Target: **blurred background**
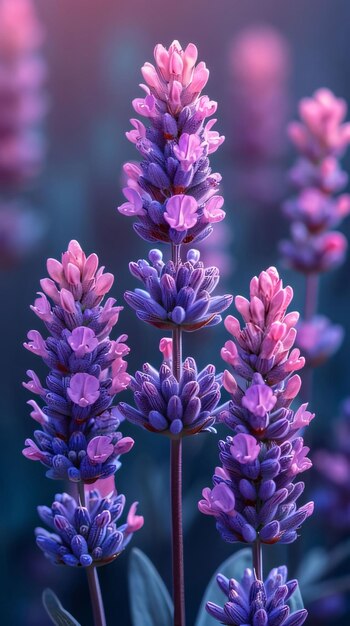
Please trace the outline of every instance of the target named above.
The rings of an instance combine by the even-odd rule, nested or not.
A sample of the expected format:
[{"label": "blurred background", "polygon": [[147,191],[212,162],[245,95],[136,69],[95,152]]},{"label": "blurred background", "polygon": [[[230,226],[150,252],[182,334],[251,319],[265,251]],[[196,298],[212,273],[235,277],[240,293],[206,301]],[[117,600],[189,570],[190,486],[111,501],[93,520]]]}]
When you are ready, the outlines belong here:
[{"label": "blurred background", "polygon": [[[122,199],[122,163],[137,158],[134,148],[124,137],[134,113],[130,101],[140,95],[141,65],[152,60],[154,46],[158,41],[167,46],[176,38],[184,45],[194,41],[212,74],[204,92],[219,103],[217,128],[227,141],[212,158],[213,170],[222,173],[227,219],[201,247],[208,263],[216,263],[222,270],[221,292],[247,295],[250,277],[272,264],[278,266],[285,280],[295,289],[295,309],[303,306],[305,281],[297,273],[284,269],[279,260],[278,241],[288,233],[288,225],[279,205],[290,193],[286,172],[296,156],[286,137],[286,122],[296,117],[298,100],[325,86],[350,102],[349,5],[348,0],[296,0],[289,4],[275,0],[216,0],[180,0],[172,4],[159,0],[36,0],[33,4],[36,18],[25,13],[0,24],[0,57],[5,64],[15,56],[38,63],[25,77],[32,82],[33,106],[24,116],[25,138],[0,150],[0,272],[2,351],[0,386],[2,487],[1,536],[3,555],[1,623],[5,625],[45,626],[50,623],[41,606],[41,590],[48,585],[55,590],[68,610],[85,626],[91,624],[89,599],[83,571],[52,567],[35,546],[33,531],[38,522],[36,505],[51,503],[55,493],[65,489],[64,485],[45,479],[42,467],[21,457],[22,443],[34,430],[26,402],[30,397],[21,385],[26,369],[41,369],[35,357],[21,347],[28,330],[39,325],[29,308],[39,287],[39,279],[46,275],[45,260],[48,256],[59,258],[71,238],[77,238],[86,252],[96,251],[102,264],[117,276],[112,293],[122,304],[124,289],[136,286],[128,271],[128,262],[147,256],[149,246],[134,234],[131,223],[115,211]],[[137,499],[146,524],[134,541],[152,560],[169,586],[171,571],[169,543],[168,441],[125,424],[122,433],[133,436],[137,443],[117,476],[117,489],[125,493],[129,503]],[[216,567],[236,548],[222,542],[212,520],[197,513],[197,504],[202,488],[209,485],[217,459],[217,443],[219,436],[203,434],[185,441],[184,494],[185,552],[188,624],[192,625],[204,590]],[[306,436],[314,449],[331,446],[332,424],[349,392],[350,316],[350,257],[341,268],[322,277],[319,310],[345,327],[345,341],[336,355],[315,373],[312,409],[317,415]],[[350,526],[339,529],[328,523],[325,511],[328,495],[320,491],[321,477],[312,469],[308,478],[308,491],[321,505],[305,526],[297,548],[271,548],[266,555],[266,567],[289,561],[291,577],[295,576],[301,559],[318,547],[333,549],[350,534]],[[349,600],[346,591],[350,557],[341,559],[330,576],[333,586],[322,585],[322,599],[306,601],[311,612],[308,624],[349,624]],[[131,351],[128,370],[132,373],[150,358],[158,367],[160,360],[157,349],[161,334],[137,320],[134,312],[125,308],[117,329],[128,334]],[[126,578],[128,550],[118,560],[100,573],[109,624],[129,625]],[[195,355],[201,367],[211,362],[221,368],[219,353],[227,335],[222,325],[185,338],[185,355]],[[0,90],[7,88],[6,72],[0,72]],[[341,228],[349,239],[350,219]],[[350,167],[349,155],[344,162],[347,172]],[[316,560],[304,565],[316,569]]]}]

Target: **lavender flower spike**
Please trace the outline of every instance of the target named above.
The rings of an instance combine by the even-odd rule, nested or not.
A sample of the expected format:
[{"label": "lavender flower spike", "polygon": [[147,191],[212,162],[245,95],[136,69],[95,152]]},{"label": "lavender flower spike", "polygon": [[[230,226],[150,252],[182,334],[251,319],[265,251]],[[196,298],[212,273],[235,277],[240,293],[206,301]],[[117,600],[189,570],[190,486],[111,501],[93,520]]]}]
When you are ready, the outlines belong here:
[{"label": "lavender flower spike", "polygon": [[212,232],[212,224],[224,220],[223,197],[216,195],[221,178],[220,174],[212,173],[208,156],[217,150],[225,139],[212,129],[216,120],[204,121],[216,112],[217,103],[200,94],[208,79],[209,73],[203,62],[196,65],[198,53],[195,45],[190,43],[184,51],[178,41],[174,41],[168,51],[159,43],[154,52],[156,66],[146,62],[141,71],[146,84],[141,85],[146,94],[146,98],[137,98],[132,102],[136,113],[146,118],[150,124],[147,128],[137,119],[130,119],[133,129],[125,134],[130,141],[135,144],[143,159],[139,164],[128,163],[123,167],[128,177],[128,186],[123,190],[126,200],[118,209],[120,213],[137,219],[134,226],[138,235],[150,242],[161,241],[177,245],[202,239]]},{"label": "lavender flower spike", "polygon": [[304,482],[294,482],[298,474],[310,468],[312,464],[307,455],[309,449],[305,447],[300,432],[315,417],[303,403],[295,412],[289,406],[300,390],[301,380],[294,372],[304,366],[304,360],[293,346],[296,336],[295,325],[298,319],[298,312],[286,312],[294,294],[290,286],[284,287],[276,269],[270,268],[250,281],[250,301],[238,295],[235,300],[236,306],[246,323],[242,330],[237,319],[229,315],[224,324],[235,340],[226,343],[222,351],[223,359],[232,365],[234,372],[244,379],[245,384],[241,386],[229,371],[224,372],[223,385],[232,397],[228,409],[221,412],[219,418],[233,431],[233,435],[219,442],[221,466],[216,469],[213,477],[214,489],[203,489],[203,499],[199,503],[199,509],[205,514],[215,516],[217,529],[227,542],[265,543],[292,543],[297,537],[297,531],[301,525],[313,512],[312,501],[297,509],[297,502],[304,489]]},{"label": "lavender flower spike", "polygon": [[246,569],[240,582],[234,579],[228,579],[220,573],[217,577],[218,585],[227,597],[227,600],[222,608],[209,601],[206,606],[208,613],[222,624],[230,626],[283,626],[301,626],[305,621],[308,615],[305,609],[291,613],[290,609],[287,603],[298,588],[297,580],[287,581],[287,570],[284,566],[271,570],[265,582],[257,580],[251,569]]},{"label": "lavender flower spike", "polygon": [[233,299],[232,295],[216,296],[211,295],[219,281],[219,270],[215,267],[206,268],[200,261],[200,254],[198,250],[191,249],[187,253],[187,261],[176,267],[172,260],[164,264],[162,253],[158,250],[151,250],[149,257],[150,263],[144,260],[140,260],[136,263],[130,263],[130,270],[133,275],[144,283],[146,290],[137,289],[133,292],[129,291],[125,292],[125,299],[130,306],[135,309],[140,319],[158,328],[169,330],[178,327],[186,331],[193,331],[203,327],[217,325],[221,320],[221,313],[229,307]]},{"label": "lavender flower spike", "polygon": [[65,493],[56,495],[55,500],[50,508],[45,506],[38,507],[39,516],[42,520],[54,533],[51,533],[42,528],[36,528],[36,540],[39,547],[54,564],[61,564],[76,567],[88,567],[92,565],[100,566],[108,563],[115,559],[125,548],[131,539],[134,532],[143,526],[143,517],[135,515],[137,502],[132,505],[126,523],[120,526],[116,525],[123,512],[125,504],[125,495],[112,494],[108,497],[102,498],[97,490],[89,492],[87,507],[78,505],[74,498]]},{"label": "lavender flower spike", "polygon": [[[117,322],[122,307],[114,307],[115,300],[109,297],[102,307],[102,300],[111,288],[114,279],[112,274],[102,272],[104,268],[98,268],[98,257],[92,253],[87,259],[78,242],[71,241],[60,262],[54,259],[48,259],[47,266],[50,277],[41,280],[42,291],[31,308],[46,326],[49,336],[45,339],[37,330],[28,332],[28,341],[24,345],[28,350],[41,357],[50,370],[43,386],[35,373],[28,370],[30,380],[23,385],[30,391],[40,396],[45,406],[40,407],[35,400],[28,401],[33,410],[31,416],[42,428],[34,432],[35,442],[28,438],[23,454],[31,460],[38,460],[48,468],[47,477],[55,479],[67,479],[74,482],[92,483],[113,474],[120,466],[119,457],[130,450],[134,442],[117,431],[120,415],[113,404],[114,396],[129,385],[130,378],[126,371],[127,365],[123,358],[130,351],[126,344],[127,335],[122,335],[116,340],[111,340],[108,335]],[[52,306],[47,296],[54,302]]]}]

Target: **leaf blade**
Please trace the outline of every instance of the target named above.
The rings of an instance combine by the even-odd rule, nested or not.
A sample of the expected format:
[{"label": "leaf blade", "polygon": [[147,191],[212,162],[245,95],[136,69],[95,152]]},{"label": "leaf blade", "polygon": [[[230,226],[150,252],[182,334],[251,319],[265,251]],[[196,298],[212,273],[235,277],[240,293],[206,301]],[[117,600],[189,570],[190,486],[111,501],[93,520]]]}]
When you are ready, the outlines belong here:
[{"label": "leaf blade", "polygon": [[50,618],[55,625],[56,626],[81,626],[77,620],[67,611],[63,607],[55,593],[50,589],[48,588],[43,591],[42,597],[42,601],[45,609]]},{"label": "leaf blade", "polygon": [[133,626],[172,626],[173,616],[173,604],[168,591],[161,577],[151,561],[141,550],[134,548],[131,552],[129,567],[128,577],[131,617]]}]

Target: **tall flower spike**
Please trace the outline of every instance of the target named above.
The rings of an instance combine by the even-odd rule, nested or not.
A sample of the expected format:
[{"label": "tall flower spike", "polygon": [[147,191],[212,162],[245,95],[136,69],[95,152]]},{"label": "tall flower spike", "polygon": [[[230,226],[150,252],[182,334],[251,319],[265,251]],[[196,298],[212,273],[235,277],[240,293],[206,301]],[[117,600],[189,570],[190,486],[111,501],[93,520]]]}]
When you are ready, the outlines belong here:
[{"label": "tall flower spike", "polygon": [[33,410],[31,415],[42,427],[34,432],[35,442],[28,438],[23,454],[31,460],[38,460],[48,468],[47,476],[56,479],[66,479],[76,482],[92,483],[113,474],[119,467],[119,456],[129,451],[133,445],[133,440],[117,431],[120,420],[120,415],[113,404],[114,396],[129,385],[130,377],[126,372],[127,362],[123,359],[129,352],[125,334],[112,341],[109,334],[117,322],[122,307],[116,307],[114,298],[108,298],[102,307],[102,300],[111,288],[114,279],[112,274],[104,273],[104,268],[98,268],[98,257],[93,253],[87,258],[77,241],[71,241],[60,262],[49,258],[47,265],[49,276],[41,281],[42,291],[31,308],[44,323],[49,333],[46,339],[36,329],[28,332],[28,341],[24,345],[28,350],[41,357],[50,370],[44,386],[33,371],[28,371],[29,379],[24,385],[29,391],[39,395],[44,404],[42,408],[33,400],[28,401]]},{"label": "tall flower spike", "polygon": [[136,113],[146,118],[149,124],[147,128],[137,119],[130,120],[134,129],[126,133],[127,138],[135,144],[143,160],[136,164],[127,163],[124,167],[128,174],[128,186],[123,190],[126,200],[118,209],[122,214],[136,218],[134,228],[141,237],[152,242],[187,243],[202,239],[212,232],[212,224],[224,219],[226,213],[222,210],[223,198],[216,195],[221,177],[210,170],[209,155],[217,150],[225,139],[212,129],[216,120],[204,121],[216,112],[217,103],[200,94],[208,79],[209,73],[203,62],[196,65],[198,53],[194,45],[190,43],[184,51],[178,41],[174,41],[168,50],[159,43],[154,50],[155,66],[147,62],[142,68],[142,74],[146,84],[141,85],[146,93],[145,98],[137,98],[132,102]]},{"label": "tall flower spike", "polygon": [[344,236],[340,233],[328,230],[338,224],[350,211],[350,196],[346,194],[334,196],[346,186],[348,178],[346,173],[340,168],[340,161],[350,141],[350,123],[343,123],[347,110],[345,101],[337,98],[328,89],[318,89],[311,98],[302,99],[299,108],[301,122],[292,122],[289,126],[289,136],[301,155],[290,172],[290,177],[298,192],[295,197],[285,202],[283,209],[286,216],[292,223],[291,240],[281,242],[281,252],[287,263],[298,271],[308,274],[329,271],[343,262],[347,245]]},{"label": "tall flower spike", "polygon": [[304,360],[293,346],[296,336],[295,325],[298,319],[297,312],[286,313],[294,293],[290,287],[284,287],[276,269],[271,267],[250,282],[250,300],[236,296],[236,307],[244,319],[245,325],[242,330],[237,319],[229,315],[224,324],[235,339],[226,343],[221,356],[246,383],[242,387],[229,371],[224,372],[223,384],[231,396],[229,408],[221,412],[220,419],[235,433],[219,443],[221,467],[217,468],[213,477],[214,489],[203,489],[203,499],[199,504],[199,509],[205,514],[215,516],[217,528],[224,540],[229,542],[264,543],[292,543],[297,537],[297,530],[313,510],[313,502],[309,503],[298,509],[296,503],[304,489],[304,482],[294,483],[296,476],[311,467],[311,462],[307,457],[308,449],[299,433],[315,417],[307,409],[307,404],[302,404],[295,413],[290,407],[301,386],[300,377],[293,373],[304,365]]},{"label": "tall flower spike", "polygon": [[334,96],[332,92],[326,89],[318,89],[311,98],[302,99],[299,106],[300,121],[289,124],[289,135],[299,154],[297,161],[290,171],[290,178],[297,191],[296,195],[285,202],[283,206],[283,212],[291,224],[291,238],[280,243],[280,251],[287,265],[306,275],[305,320],[300,322],[299,344],[307,358],[307,365],[314,367],[328,358],[337,350],[342,340],[342,331],[338,326],[333,326],[327,318],[317,316],[317,293],[320,274],[334,269],[344,262],[347,246],[347,241],[343,234],[333,230],[350,212],[350,194],[335,195],[346,187],[348,179],[346,172],[341,169],[340,160],[350,142],[350,123],[343,123],[347,110],[345,101]]}]

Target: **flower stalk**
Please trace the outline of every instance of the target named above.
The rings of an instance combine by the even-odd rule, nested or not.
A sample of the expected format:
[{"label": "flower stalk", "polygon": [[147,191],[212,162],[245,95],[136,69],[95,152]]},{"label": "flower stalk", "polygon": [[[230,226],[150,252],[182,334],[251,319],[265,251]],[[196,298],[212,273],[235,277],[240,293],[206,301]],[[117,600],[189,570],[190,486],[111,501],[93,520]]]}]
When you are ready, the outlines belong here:
[{"label": "flower stalk", "polygon": [[[106,622],[104,606],[97,569],[94,565],[92,565],[86,569],[87,577],[94,622],[94,626],[106,626]],[[80,482],[78,485],[78,494],[81,506],[86,508],[85,487],[84,483]]]},{"label": "flower stalk", "polygon": [[[171,517],[172,551],[173,590],[174,612],[174,626],[185,626],[185,602],[184,579],[183,533],[182,512],[182,438],[173,438],[171,442],[170,464],[171,468],[170,495],[171,493]],[[181,328],[176,327],[172,332],[172,364],[173,374],[178,382],[180,381],[182,373],[182,333]],[[181,246],[172,245],[172,258],[176,271],[181,263]]]},{"label": "flower stalk", "polygon": [[284,202],[282,209],[291,225],[289,239],[280,243],[280,251],[286,265],[305,275],[305,295],[304,318],[299,321],[297,344],[306,359],[304,378],[303,397],[310,402],[312,391],[313,369],[328,360],[338,349],[342,343],[344,332],[341,326],[332,324],[328,318],[318,313],[318,292],[321,274],[339,267],[344,261],[347,248],[347,240],[343,234],[334,229],[350,212],[350,194],[340,193],[347,184],[348,178],[347,173],[341,169],[341,160],[350,142],[350,123],[343,123],[347,112],[346,102],[326,89],[319,89],[309,98],[305,98],[300,101],[299,108],[300,121],[294,121],[288,125],[289,136],[298,153],[298,159],[289,172],[291,182],[296,190],[296,194]]}]

